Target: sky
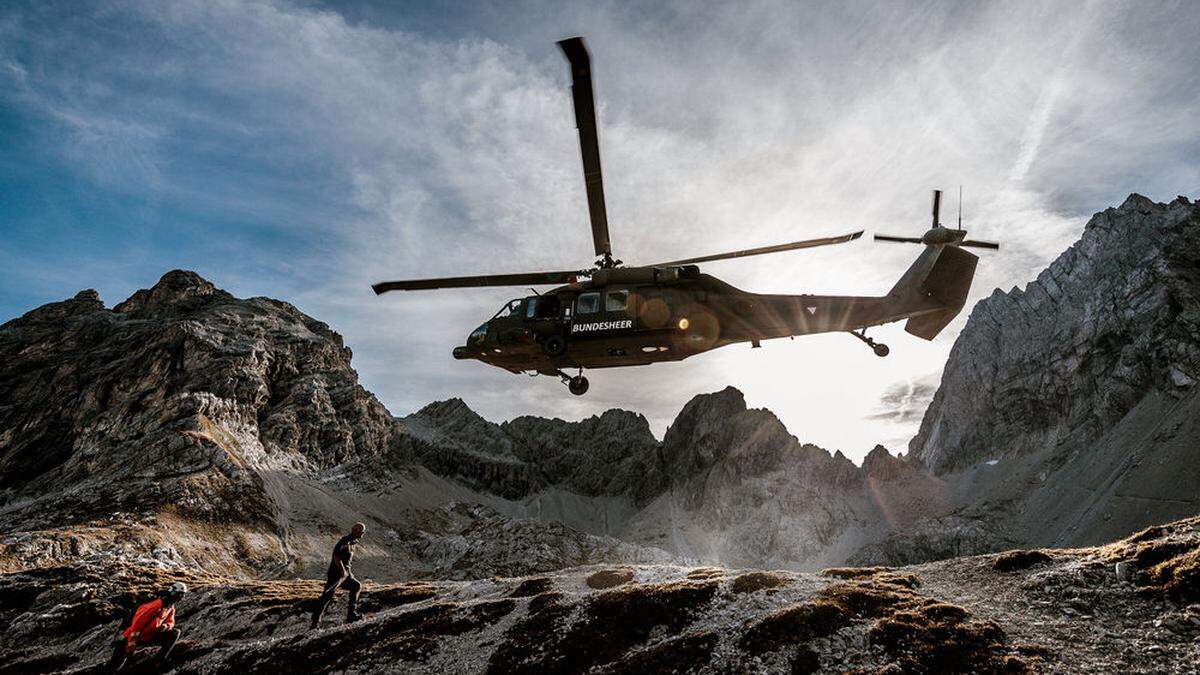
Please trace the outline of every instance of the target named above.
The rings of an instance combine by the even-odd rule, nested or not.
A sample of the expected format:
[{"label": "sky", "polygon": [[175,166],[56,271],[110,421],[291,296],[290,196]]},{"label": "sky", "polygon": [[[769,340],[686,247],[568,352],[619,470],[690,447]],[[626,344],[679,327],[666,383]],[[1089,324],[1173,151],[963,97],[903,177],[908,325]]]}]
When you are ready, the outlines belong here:
[{"label": "sky", "polygon": [[[192,269],[239,297],[270,296],[291,302],[344,335],[363,383],[397,416],[455,395],[492,421],[528,414],[580,419],[615,406],[644,413],[659,435],[692,396],[736,385],[751,406],[772,409],[796,437],[859,460],[877,443],[902,452],[917,426],[971,305],[998,289],[1020,288],[1079,237],[1089,216],[1137,192],[1161,201],[1200,193],[1200,16],[1188,2],[526,2],[435,3],[200,0],[0,3],[0,321],[93,287],[110,307],[173,268]],[[555,41],[585,35],[592,55],[611,237],[617,257],[634,264],[859,230],[919,237],[929,223],[930,189],[945,189],[944,213],[953,215],[962,184],[964,224],[974,238],[999,240],[1002,250],[983,253],[966,311],[932,343],[907,335],[898,324],[869,332],[892,348],[884,360],[844,333],[731,346],[673,364],[591,371],[588,395],[573,398],[555,378],[517,376],[449,353],[521,288],[373,295],[369,284],[388,279],[586,267],[593,259],[567,69]],[[920,251],[915,245],[875,244],[867,237],[848,245],[706,264],[703,270],[747,291],[883,295]]]}]

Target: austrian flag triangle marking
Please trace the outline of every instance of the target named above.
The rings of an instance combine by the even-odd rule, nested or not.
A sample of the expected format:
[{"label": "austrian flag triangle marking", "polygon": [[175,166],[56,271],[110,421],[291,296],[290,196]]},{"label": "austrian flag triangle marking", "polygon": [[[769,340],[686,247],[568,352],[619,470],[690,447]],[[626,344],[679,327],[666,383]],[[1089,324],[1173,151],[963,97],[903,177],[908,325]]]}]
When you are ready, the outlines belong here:
[{"label": "austrian flag triangle marking", "polygon": [[806,306],[805,308],[807,312],[811,315],[815,315],[817,308],[816,306]]}]

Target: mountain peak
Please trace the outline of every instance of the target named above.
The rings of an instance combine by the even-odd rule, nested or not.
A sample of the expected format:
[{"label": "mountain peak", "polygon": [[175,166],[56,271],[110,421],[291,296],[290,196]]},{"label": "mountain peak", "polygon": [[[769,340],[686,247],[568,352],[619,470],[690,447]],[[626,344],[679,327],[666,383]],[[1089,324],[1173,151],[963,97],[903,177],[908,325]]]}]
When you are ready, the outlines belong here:
[{"label": "mountain peak", "polygon": [[867,477],[885,481],[893,479],[900,475],[909,465],[899,457],[893,455],[882,445],[876,445],[865,457],[862,466],[863,470]]},{"label": "mountain peak", "polygon": [[100,303],[102,307],[102,302],[99,293],[94,289],[85,289],[78,292],[71,300],[93,303]]},{"label": "mountain peak", "polygon": [[233,296],[192,271],[176,269],[165,273],[155,285],[148,289],[141,289],[114,308],[115,312],[156,316],[179,312],[187,312],[216,301],[233,299]]},{"label": "mountain peak", "polygon": [[1161,209],[1163,205],[1157,203],[1145,196],[1138,193],[1131,193],[1121,205],[1116,209],[1121,212],[1138,211],[1149,212],[1156,209]]}]

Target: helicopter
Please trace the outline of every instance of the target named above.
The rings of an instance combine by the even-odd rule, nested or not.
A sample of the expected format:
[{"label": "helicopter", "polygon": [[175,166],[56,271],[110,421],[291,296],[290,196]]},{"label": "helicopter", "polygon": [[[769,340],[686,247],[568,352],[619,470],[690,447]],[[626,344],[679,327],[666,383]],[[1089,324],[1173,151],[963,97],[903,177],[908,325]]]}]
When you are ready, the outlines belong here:
[{"label": "helicopter", "polygon": [[919,238],[874,234],[875,241],[922,244],[925,248],[885,296],[850,296],[762,294],[746,292],[699,270],[701,263],[847,243],[860,238],[864,231],[644,265],[627,265],[613,257],[604,196],[589,51],[580,36],[557,42],[570,65],[573,105],[581,150],[584,180],[596,261],[586,269],[379,282],[371,287],[377,293],[454,288],[557,285],[551,289],[511,300],[451,351],[454,359],[472,359],[516,373],[557,376],[573,395],[584,395],[590,386],[583,369],[637,366],[684,359],[722,346],[748,342],[756,349],[763,340],[831,332],[846,332],[868,345],[878,357],[888,356],[889,347],[866,336],[866,328],[904,320],[906,332],[930,341],[963,309],[979,258],[963,247],[998,249],[998,243],[967,239],[961,223],[961,187],[958,228],[943,227],[939,218],[942,191],[933,190],[932,227]]}]

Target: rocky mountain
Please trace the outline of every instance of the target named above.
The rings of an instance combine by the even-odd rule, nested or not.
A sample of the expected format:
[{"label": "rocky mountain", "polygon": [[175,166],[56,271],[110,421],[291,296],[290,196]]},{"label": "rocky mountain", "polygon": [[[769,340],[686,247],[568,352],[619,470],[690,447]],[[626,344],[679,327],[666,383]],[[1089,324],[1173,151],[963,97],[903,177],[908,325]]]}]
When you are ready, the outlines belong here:
[{"label": "rocky mountain", "polygon": [[364,557],[363,569],[390,579],[426,575],[465,577],[609,561],[661,561],[668,555],[546,523],[514,524],[501,513],[479,506],[471,491],[439,479],[413,461],[431,455],[426,444],[410,435],[358,381],[340,335],[286,303],[265,298],[237,299],[191,272],[175,271],[108,310],[93,290],[34,310],[0,326],[0,564],[12,570],[104,551],[121,559],[194,564],[228,574],[295,573],[322,566],[331,536],[359,519],[380,532]]},{"label": "rocky mountain", "polygon": [[498,425],[482,419],[459,398],[431,404],[402,420],[406,432],[425,442],[418,445],[418,461],[438,473],[504,497],[520,498],[556,485],[584,496],[626,496],[637,502],[661,491],[661,477],[657,473],[657,443],[644,416],[616,409],[578,422],[524,416]]},{"label": "rocky mountain", "polygon": [[770,411],[748,409],[741,391],[730,389],[697,396],[685,406],[660,442],[653,437],[643,416],[616,410],[578,422],[525,417],[498,425],[484,420],[458,399],[435,403],[402,420],[407,433],[418,440],[417,459],[431,471],[501,500],[488,500],[490,505],[509,514],[565,523],[581,530],[665,550],[682,558],[738,566],[764,566],[810,569],[843,562],[860,547],[917,520],[950,509],[939,480],[917,465],[892,456],[881,446],[874,450],[860,469],[845,457],[796,440]]},{"label": "rocky mountain", "polygon": [[998,291],[976,305],[953,348],[939,388],[910,447],[910,456],[931,469],[954,490],[958,523],[986,523],[989,529],[1027,545],[1095,545],[1144,527],[1200,512],[1200,357],[1200,206],[1182,197],[1166,205],[1132,194],[1122,205],[1094,215],[1081,238],[1022,290]]}]

